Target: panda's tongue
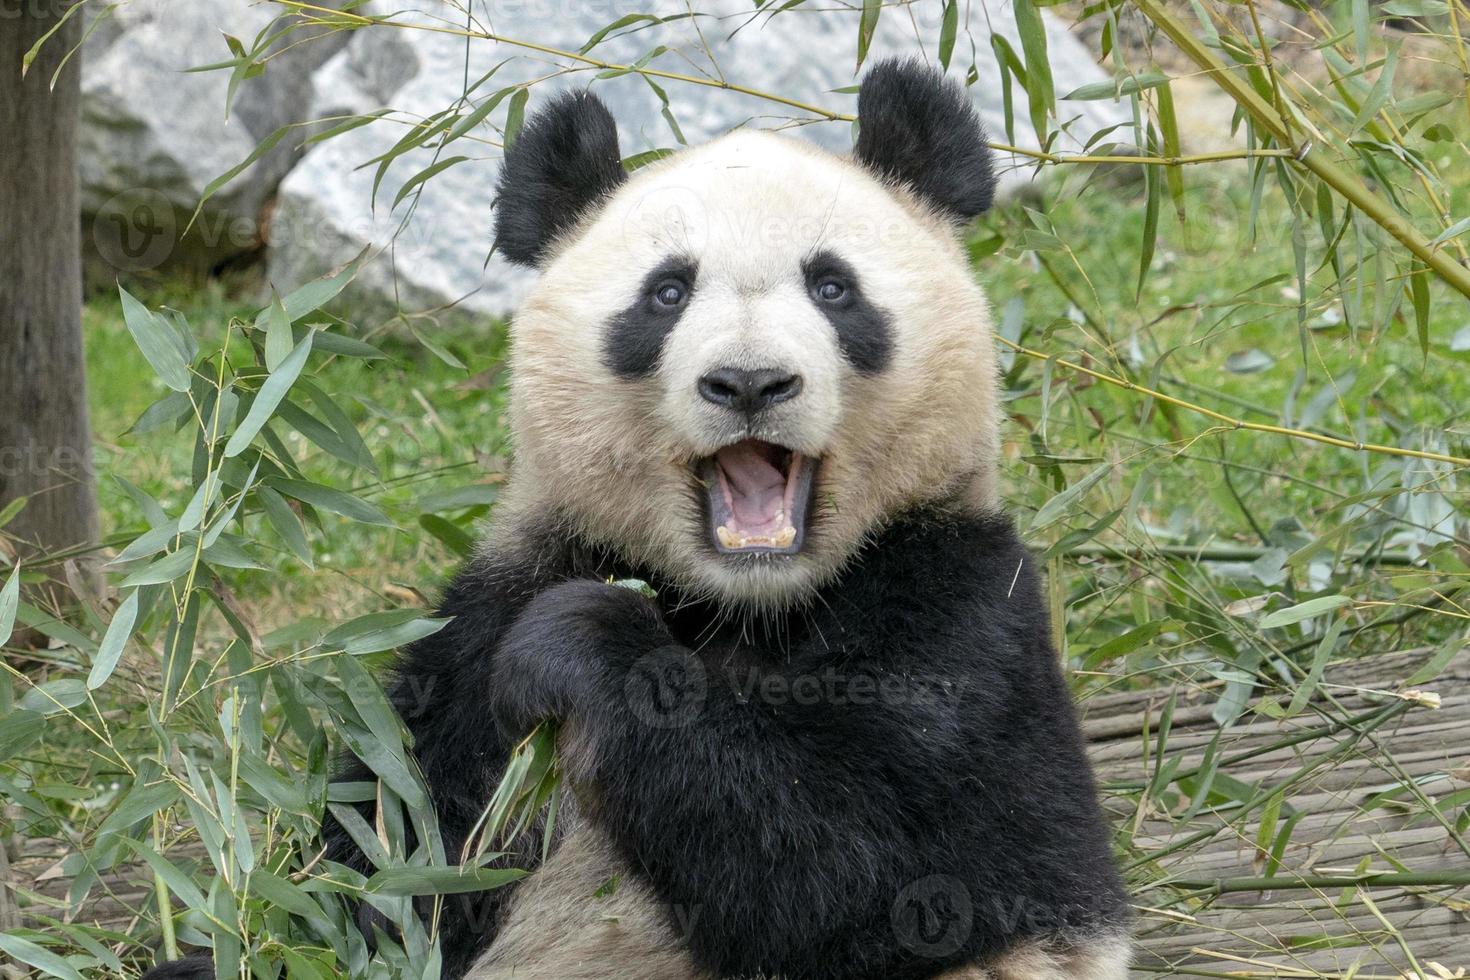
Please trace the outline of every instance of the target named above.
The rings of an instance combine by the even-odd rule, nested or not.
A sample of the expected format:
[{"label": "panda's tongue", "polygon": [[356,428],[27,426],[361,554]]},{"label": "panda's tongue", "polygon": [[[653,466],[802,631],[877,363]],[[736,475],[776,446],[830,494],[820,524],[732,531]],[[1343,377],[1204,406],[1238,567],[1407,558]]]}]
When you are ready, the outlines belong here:
[{"label": "panda's tongue", "polygon": [[721,449],[715,456],[732,516],[732,532],[748,536],[775,534],[786,524],[786,503],[787,475],[778,464],[782,449],[754,440],[747,440]]}]

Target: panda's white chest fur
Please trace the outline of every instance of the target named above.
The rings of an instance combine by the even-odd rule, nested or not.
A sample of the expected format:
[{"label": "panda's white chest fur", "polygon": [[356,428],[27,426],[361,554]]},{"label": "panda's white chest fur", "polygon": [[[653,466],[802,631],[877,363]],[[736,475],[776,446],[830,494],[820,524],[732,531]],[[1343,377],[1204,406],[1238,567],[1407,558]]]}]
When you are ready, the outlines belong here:
[{"label": "panda's white chest fur", "polygon": [[554,852],[517,890],[493,945],[468,973],[467,980],[711,980],[708,974],[696,968],[671,916],[666,914],[647,882],[629,869],[606,836],[578,816],[571,804],[560,815],[564,836]]}]

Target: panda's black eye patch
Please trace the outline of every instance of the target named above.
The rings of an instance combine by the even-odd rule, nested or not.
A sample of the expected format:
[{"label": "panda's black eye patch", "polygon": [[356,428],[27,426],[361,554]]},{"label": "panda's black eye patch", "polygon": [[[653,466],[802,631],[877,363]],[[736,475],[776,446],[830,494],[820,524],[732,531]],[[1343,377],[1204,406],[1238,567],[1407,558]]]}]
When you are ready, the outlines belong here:
[{"label": "panda's black eye patch", "polygon": [[845,261],[830,251],[818,251],[807,257],[802,266],[803,277],[814,303],[836,330],[838,342],[844,356],[862,374],[876,374],[885,369],[892,354],[892,325],[888,313],[867,299],[863,293],[854,269]]},{"label": "panda's black eye patch", "polygon": [[603,344],[603,361],[614,374],[625,378],[637,378],[649,375],[657,368],[665,339],[677,323],[693,293],[697,269],[692,259],[676,256],[666,260],[646,274],[632,302],[612,318],[607,328]]}]

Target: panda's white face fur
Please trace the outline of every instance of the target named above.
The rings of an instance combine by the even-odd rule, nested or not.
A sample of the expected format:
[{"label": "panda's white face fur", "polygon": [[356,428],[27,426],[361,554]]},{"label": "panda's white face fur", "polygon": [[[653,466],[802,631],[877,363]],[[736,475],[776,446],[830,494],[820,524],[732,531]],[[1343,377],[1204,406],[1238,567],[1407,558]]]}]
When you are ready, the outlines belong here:
[{"label": "panda's white face fur", "polygon": [[511,423],[516,455],[503,530],[514,534],[515,514],[565,519],[580,536],[665,574],[685,588],[758,610],[788,606],[831,578],[885,520],[916,503],[951,497],[974,509],[993,505],[998,426],[995,364],[988,309],[949,219],[907,188],[860,164],[780,135],[741,130],[638,170],[559,236],[539,260],[543,276],[512,322]]}]

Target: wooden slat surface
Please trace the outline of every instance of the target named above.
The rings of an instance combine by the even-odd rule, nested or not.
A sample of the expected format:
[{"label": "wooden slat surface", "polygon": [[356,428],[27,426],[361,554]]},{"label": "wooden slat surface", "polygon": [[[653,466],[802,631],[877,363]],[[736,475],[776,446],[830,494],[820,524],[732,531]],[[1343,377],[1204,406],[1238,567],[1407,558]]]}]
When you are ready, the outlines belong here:
[{"label": "wooden slat surface", "polygon": [[[1218,689],[1139,692],[1100,695],[1084,702],[1081,711],[1108,809],[1133,833],[1136,893],[1140,975],[1348,976],[1411,977],[1410,953],[1428,976],[1437,976],[1429,962],[1470,972],[1470,888],[1285,889],[1233,893],[1189,903],[1167,881],[1259,878],[1265,873],[1256,845],[1262,810],[1240,818],[1226,811],[1183,817],[1189,801],[1176,799],[1172,812],[1157,804],[1140,806],[1138,787],[1149,784],[1158,760],[1145,761],[1145,716],[1151,757],[1161,712],[1171,693],[1177,698],[1164,760],[1180,757],[1180,772],[1199,767],[1218,733],[1218,760],[1259,752],[1218,770],[1244,783],[1274,789],[1307,768],[1285,797],[1299,817],[1275,878],[1396,871],[1428,873],[1470,869],[1466,845],[1452,830],[1465,804],[1446,807],[1442,823],[1417,802],[1364,809],[1379,794],[1412,779],[1431,802],[1470,788],[1470,655],[1463,654],[1426,688],[1442,698],[1440,709],[1415,706],[1347,749],[1350,732],[1330,732],[1286,748],[1268,749],[1289,735],[1323,729],[1328,720],[1314,710],[1280,721],[1250,715],[1220,735],[1211,715]],[[1327,670],[1328,688],[1349,716],[1364,714],[1394,701],[1350,688],[1395,692],[1429,655],[1385,655]],[[1210,836],[1172,853],[1170,849],[1203,834]]]}]

